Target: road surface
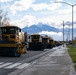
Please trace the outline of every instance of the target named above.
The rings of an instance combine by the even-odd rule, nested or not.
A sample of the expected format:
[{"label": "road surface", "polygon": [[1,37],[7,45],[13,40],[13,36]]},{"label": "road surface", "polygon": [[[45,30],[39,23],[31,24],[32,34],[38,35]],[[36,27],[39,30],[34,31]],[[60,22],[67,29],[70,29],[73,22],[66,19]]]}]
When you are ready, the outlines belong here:
[{"label": "road surface", "polygon": [[0,56],[0,75],[7,75],[14,71],[18,69],[22,69],[29,65],[29,64],[38,58],[44,55],[45,54],[50,53],[48,52],[52,52],[55,50],[51,49],[46,49],[43,51],[29,51],[25,54],[24,54],[20,57],[12,57]]}]

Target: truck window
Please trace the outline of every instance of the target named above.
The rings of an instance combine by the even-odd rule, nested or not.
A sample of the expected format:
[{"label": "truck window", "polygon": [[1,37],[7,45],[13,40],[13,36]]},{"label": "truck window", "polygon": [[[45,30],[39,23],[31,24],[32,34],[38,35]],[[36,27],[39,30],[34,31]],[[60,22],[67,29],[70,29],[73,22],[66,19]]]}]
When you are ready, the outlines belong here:
[{"label": "truck window", "polygon": [[16,34],[18,30],[17,29],[16,27],[2,27],[1,30],[2,34]]}]

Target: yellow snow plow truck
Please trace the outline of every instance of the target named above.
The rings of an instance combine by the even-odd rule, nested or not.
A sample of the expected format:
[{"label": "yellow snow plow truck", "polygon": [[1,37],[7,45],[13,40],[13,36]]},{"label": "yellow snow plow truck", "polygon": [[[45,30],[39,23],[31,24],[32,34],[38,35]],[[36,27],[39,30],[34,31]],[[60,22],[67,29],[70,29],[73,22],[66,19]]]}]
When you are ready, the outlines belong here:
[{"label": "yellow snow plow truck", "polygon": [[26,53],[27,49],[26,41],[24,41],[28,38],[24,38],[27,36],[25,32],[24,34],[19,27],[15,26],[3,26],[1,27],[0,28],[0,55],[7,55],[11,56],[20,57],[22,53],[23,54]]}]

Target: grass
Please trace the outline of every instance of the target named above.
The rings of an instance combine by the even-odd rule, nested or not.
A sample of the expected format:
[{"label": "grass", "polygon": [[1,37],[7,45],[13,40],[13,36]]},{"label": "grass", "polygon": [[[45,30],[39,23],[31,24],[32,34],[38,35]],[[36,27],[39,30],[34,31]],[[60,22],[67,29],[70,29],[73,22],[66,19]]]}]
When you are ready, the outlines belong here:
[{"label": "grass", "polygon": [[69,48],[68,51],[71,57],[74,64],[75,69],[76,71],[76,45],[72,47],[71,45],[67,45],[67,48]]}]

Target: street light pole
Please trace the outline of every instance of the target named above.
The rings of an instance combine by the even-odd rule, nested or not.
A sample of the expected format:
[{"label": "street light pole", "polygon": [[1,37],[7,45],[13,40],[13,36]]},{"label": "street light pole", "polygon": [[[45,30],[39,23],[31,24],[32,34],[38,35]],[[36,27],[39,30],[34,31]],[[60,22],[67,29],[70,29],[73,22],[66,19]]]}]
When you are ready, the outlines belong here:
[{"label": "street light pole", "polygon": [[74,44],[73,37],[73,8],[76,4],[73,5],[66,2],[61,2],[59,1],[54,3],[63,3],[68,5],[72,7],[72,48]]},{"label": "street light pole", "polygon": [[73,9],[74,5],[72,5],[72,48],[74,44],[73,37]]}]

